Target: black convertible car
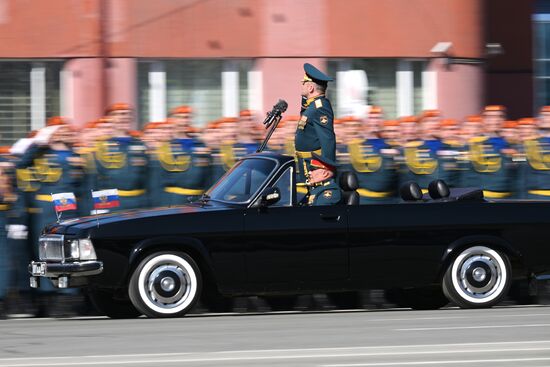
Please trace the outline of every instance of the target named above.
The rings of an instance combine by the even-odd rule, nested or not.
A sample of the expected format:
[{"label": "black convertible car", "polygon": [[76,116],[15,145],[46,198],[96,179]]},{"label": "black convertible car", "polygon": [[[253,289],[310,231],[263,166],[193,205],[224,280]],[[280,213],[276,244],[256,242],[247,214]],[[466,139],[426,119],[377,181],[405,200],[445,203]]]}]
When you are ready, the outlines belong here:
[{"label": "black convertible car", "polygon": [[35,288],[42,277],[48,277],[59,288],[87,286],[95,304],[110,317],[132,317],[144,314],[150,317],[177,317],[186,314],[202,295],[205,300],[240,295],[259,295],[282,299],[300,294],[323,293],[339,295],[364,289],[386,289],[403,304],[416,308],[439,308],[451,301],[462,308],[489,307],[502,300],[514,279],[534,279],[550,272],[550,207],[548,203],[532,201],[489,201],[484,199],[481,190],[447,190],[441,182],[434,185],[431,199],[421,195],[413,183],[402,190],[403,203],[358,205],[353,175],[344,174],[340,183],[345,194],[342,205],[312,207],[297,205],[294,177],[294,162],[291,157],[260,152],[242,159],[198,201],[184,206],[134,211],[68,220],[47,227],[40,239],[40,260],[30,263],[31,283]]}]

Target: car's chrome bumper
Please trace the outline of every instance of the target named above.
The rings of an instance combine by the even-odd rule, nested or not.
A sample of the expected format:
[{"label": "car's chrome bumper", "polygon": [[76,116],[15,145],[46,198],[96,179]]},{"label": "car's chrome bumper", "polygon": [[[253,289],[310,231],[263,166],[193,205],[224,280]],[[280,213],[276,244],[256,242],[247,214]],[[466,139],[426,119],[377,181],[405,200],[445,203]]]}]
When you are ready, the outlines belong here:
[{"label": "car's chrome bumper", "polygon": [[99,261],[92,261],[53,263],[32,261],[28,267],[29,273],[31,274],[30,281],[30,286],[33,288],[39,288],[39,277],[45,277],[50,279],[56,287],[65,288],[82,285],[86,283],[82,277],[100,274],[103,270],[103,263]]}]

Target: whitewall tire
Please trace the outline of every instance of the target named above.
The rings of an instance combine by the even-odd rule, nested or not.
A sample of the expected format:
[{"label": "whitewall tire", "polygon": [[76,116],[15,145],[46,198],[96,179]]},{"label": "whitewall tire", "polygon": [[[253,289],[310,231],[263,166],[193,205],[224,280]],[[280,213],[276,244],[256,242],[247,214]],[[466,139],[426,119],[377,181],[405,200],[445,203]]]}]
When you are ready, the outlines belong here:
[{"label": "whitewall tire", "polygon": [[179,252],[160,252],[150,255],[142,260],[132,275],[129,285],[129,296],[135,307],[148,317],[180,317],[187,313],[195,304],[200,297],[202,286],[202,278],[199,268],[195,262],[189,255]]},{"label": "whitewall tire", "polygon": [[489,247],[483,246],[474,246],[465,249],[459,254],[446,271],[443,281],[443,289],[444,293],[449,299],[462,308],[477,308],[490,307],[501,301],[506,295],[510,287],[512,275],[510,261],[506,255]]}]

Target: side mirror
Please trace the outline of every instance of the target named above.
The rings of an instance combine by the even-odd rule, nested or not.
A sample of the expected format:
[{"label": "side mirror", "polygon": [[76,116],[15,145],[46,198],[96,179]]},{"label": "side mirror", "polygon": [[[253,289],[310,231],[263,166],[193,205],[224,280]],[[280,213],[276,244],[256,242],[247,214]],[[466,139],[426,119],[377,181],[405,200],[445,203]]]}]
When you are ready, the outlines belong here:
[{"label": "side mirror", "polygon": [[276,203],[280,200],[281,196],[280,191],[277,187],[270,187],[266,189],[265,189],[261,196],[260,207],[267,207],[272,205]]}]

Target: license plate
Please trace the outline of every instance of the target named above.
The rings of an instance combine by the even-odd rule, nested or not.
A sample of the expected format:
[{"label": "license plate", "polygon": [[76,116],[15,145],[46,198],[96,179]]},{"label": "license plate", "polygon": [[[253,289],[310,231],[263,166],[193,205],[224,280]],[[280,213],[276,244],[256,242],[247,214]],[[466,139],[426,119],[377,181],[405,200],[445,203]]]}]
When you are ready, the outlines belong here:
[{"label": "license plate", "polygon": [[33,263],[32,266],[32,275],[37,276],[41,276],[45,275],[46,271],[46,263]]}]

